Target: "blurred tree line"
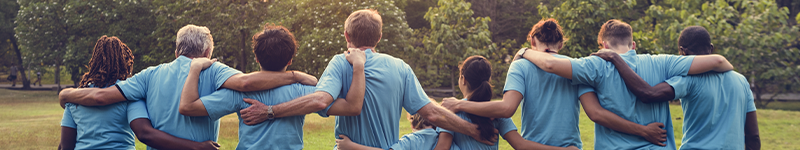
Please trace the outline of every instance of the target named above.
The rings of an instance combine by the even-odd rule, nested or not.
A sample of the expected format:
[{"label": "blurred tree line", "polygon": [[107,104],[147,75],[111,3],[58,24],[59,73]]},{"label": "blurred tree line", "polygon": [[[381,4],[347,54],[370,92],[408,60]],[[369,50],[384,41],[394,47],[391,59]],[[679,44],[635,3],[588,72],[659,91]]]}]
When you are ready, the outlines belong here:
[{"label": "blurred tree line", "polygon": [[412,66],[424,88],[456,89],[459,62],[471,55],[485,55],[493,64],[493,83],[496,95],[500,96],[511,55],[521,47],[527,47],[526,36],[532,26],[542,18],[556,18],[564,28],[567,40],[561,53],[574,57],[586,56],[599,48],[596,37],[600,26],[609,19],[619,19],[632,24],[639,53],[677,54],[677,37],[684,27],[694,25],[704,26],[711,32],[717,52],[730,59],[739,72],[747,76],[756,95],[775,94],[799,91],[800,80],[797,75],[800,70],[798,28],[800,2],[792,0],[629,0],[614,1],[592,0],[413,0],[235,0],[135,0],[81,1],[59,0],[0,0],[0,58],[1,70],[12,63],[22,64],[23,69],[45,71],[41,68],[54,68],[57,73],[63,68],[72,76],[73,84],[77,83],[86,66],[96,39],[103,35],[117,36],[130,46],[136,56],[134,70],[174,60],[175,36],[178,29],[188,23],[210,27],[214,37],[215,49],[213,56],[222,62],[245,72],[258,71],[258,66],[251,51],[251,36],[267,23],[285,26],[296,35],[299,46],[298,53],[289,69],[302,71],[319,76],[331,57],[344,51],[343,24],[350,12],[367,8],[378,10],[383,17],[384,33],[376,51],[389,54],[404,60]]}]

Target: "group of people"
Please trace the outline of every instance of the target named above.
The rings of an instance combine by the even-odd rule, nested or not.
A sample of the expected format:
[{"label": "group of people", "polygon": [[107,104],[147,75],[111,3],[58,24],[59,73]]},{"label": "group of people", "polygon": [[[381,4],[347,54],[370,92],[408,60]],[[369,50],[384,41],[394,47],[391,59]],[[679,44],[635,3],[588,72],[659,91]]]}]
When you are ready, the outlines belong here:
[{"label": "group of people", "polygon": [[[579,149],[583,147],[578,126],[580,105],[595,124],[595,149],[676,149],[667,100],[681,99],[685,115],[684,136],[681,149],[739,149],[760,147],[752,94],[744,77],[732,70],[733,66],[722,56],[710,54],[714,50],[708,32],[702,27],[692,26],[682,31],[679,41],[681,54],[686,56],[636,54],[630,24],[611,19],[602,26],[597,40],[603,48],[592,56],[575,59],[557,54],[564,42],[563,30],[555,19],[545,19],[533,26],[527,37],[532,46],[519,51],[509,69],[502,100],[492,102],[491,63],[483,56],[470,56],[459,65],[459,87],[465,99],[445,98],[441,105],[434,102],[425,94],[411,67],[402,60],[375,50],[382,35],[382,19],[377,11],[366,9],[353,12],[344,22],[344,34],[348,50],[332,58],[320,78],[296,71],[286,71],[297,51],[297,43],[293,34],[286,28],[268,24],[252,37],[252,49],[261,70],[245,74],[210,58],[214,48],[210,29],[189,24],[177,31],[175,60],[145,69],[132,76],[133,55],[128,47],[116,37],[102,36],[95,45],[88,72],[82,77],[79,88],[63,89],[58,96],[64,109],[60,149],[133,149],[136,137],[150,149],[218,149],[219,118],[235,112],[239,118],[239,141],[235,149],[303,149],[303,127],[305,114],[314,113],[324,117],[336,115],[334,149],[498,149],[498,136],[502,136],[514,149]],[[406,110],[414,132],[400,137],[399,130],[402,109]],[[519,131],[511,119],[520,104],[522,124]]]},{"label": "group of people", "polygon": [[[8,71],[8,75],[6,79],[7,80],[10,82],[12,82],[12,87],[15,87],[17,79],[17,72],[19,72],[19,70],[15,64],[13,63],[12,63]],[[31,83],[34,85],[36,85],[36,83],[39,83],[39,86],[43,86],[41,84],[41,72],[39,71],[36,72],[37,77],[35,81]]]}]

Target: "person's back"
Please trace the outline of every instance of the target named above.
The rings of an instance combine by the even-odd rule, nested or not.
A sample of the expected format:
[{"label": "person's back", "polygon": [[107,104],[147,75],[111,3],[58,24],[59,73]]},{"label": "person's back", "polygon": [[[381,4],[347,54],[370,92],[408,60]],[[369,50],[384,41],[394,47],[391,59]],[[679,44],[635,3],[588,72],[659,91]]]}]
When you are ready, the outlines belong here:
[{"label": "person's back", "polygon": [[[612,63],[606,61],[599,57],[592,56],[571,60],[573,72],[572,80],[574,84],[586,84],[594,87],[601,105],[608,110],[627,120],[644,125],[655,122],[663,122],[667,131],[667,147],[661,147],[653,144],[637,136],[618,132],[606,127],[599,125],[595,125],[595,148],[622,149],[675,149],[675,144],[674,137],[672,122],[669,110],[669,105],[667,102],[655,103],[646,103],[636,100],[636,96],[628,90],[623,80]],[[624,54],[620,54],[621,58],[638,74],[647,82],[652,85],[662,82],[670,77],[676,76],[687,75],[693,56],[658,55],[640,54],[636,54],[635,50],[631,50]]]},{"label": "person's back", "polygon": [[[453,137],[452,141],[451,150],[457,149],[478,150],[494,150],[498,149],[499,142],[495,141],[493,145],[488,145],[477,141],[473,138],[467,135],[450,131],[442,128],[436,129],[440,132],[450,133]],[[494,118],[491,122],[498,132],[498,136],[502,136],[511,131],[517,130],[516,126],[510,118]],[[470,118],[467,113],[463,112],[459,112],[455,114],[465,120],[475,123]]]},{"label": "person's back", "polygon": [[[191,59],[184,56],[180,56],[172,62],[162,64],[148,68],[138,73],[124,82],[117,83],[117,86],[123,94],[129,100],[143,100],[146,102],[149,116],[154,128],[168,133],[177,137],[200,142],[209,140],[216,141],[219,129],[219,121],[206,117],[190,117],[182,115],[178,112],[179,107],[181,92],[190,67]],[[207,80],[201,80],[198,85],[199,96],[203,96],[208,95],[220,88],[227,78],[240,72],[221,63],[215,63],[207,69],[201,72],[200,77]]]},{"label": "person's back", "polygon": [[266,105],[275,105],[293,100],[298,97],[314,92],[315,87],[296,83],[269,90],[252,92],[239,92],[228,89],[222,89],[210,95],[199,98],[203,101],[209,116],[212,120],[216,120],[235,111],[239,117],[239,142],[235,149],[303,149],[303,135],[304,115],[279,118],[266,121],[256,125],[246,125],[241,117],[239,110],[249,107],[250,105],[240,99],[246,98],[255,99]]},{"label": "person's back", "polygon": [[[522,93],[524,98],[521,102],[521,111],[522,125],[520,129],[523,138],[543,144],[547,145],[563,147],[571,146],[582,147],[578,125],[579,115],[580,114],[578,96],[584,93],[593,91],[591,87],[580,85],[572,85],[570,80],[551,73],[546,72],[524,58],[513,62],[509,68],[507,80],[503,91],[515,90]],[[570,58],[565,56],[555,54],[554,56],[561,58]]]},{"label": "person's back", "polygon": [[[129,123],[135,119],[142,118],[148,118],[147,110],[143,101],[131,101],[127,102],[121,102],[104,106],[84,106],[71,103],[67,103],[61,123],[61,126],[73,128],[77,130],[75,149],[135,149],[134,133],[131,129]],[[87,87],[95,87],[93,84]]]},{"label": "person's back", "polygon": [[744,149],[745,127],[746,113],[751,112],[756,110],[749,84],[744,76],[734,71],[730,71],[722,73],[708,73],[697,75],[674,77],[666,81],[675,88],[676,98],[681,98],[681,105],[684,112],[684,120],[682,144],[680,149]]},{"label": "person's back", "polygon": [[[401,115],[402,108],[406,108],[409,113],[414,114],[421,108],[430,102],[418,82],[410,67],[403,61],[389,55],[377,53],[370,50],[366,50],[366,61],[365,66],[366,88],[364,98],[364,103],[360,114],[356,116],[336,116],[336,124],[335,135],[343,134],[350,137],[352,141],[363,145],[387,149],[398,140],[399,134],[399,122]],[[318,86],[318,90],[323,90],[330,93],[336,93],[334,98],[344,98],[347,94],[347,89],[351,87],[352,73],[352,67],[345,58],[343,54],[335,55],[327,67],[326,71],[320,79]],[[341,88],[331,89],[332,85],[341,85]]]}]

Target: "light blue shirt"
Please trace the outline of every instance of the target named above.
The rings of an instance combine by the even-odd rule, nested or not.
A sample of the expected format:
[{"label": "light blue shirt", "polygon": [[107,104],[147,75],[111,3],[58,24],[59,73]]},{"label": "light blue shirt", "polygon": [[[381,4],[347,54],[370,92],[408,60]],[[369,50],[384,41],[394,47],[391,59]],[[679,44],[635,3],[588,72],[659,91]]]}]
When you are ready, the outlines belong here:
[{"label": "light blue shirt", "polygon": [[439,133],[435,129],[431,128],[421,130],[411,133],[407,134],[400,138],[398,142],[391,146],[391,149],[396,150],[428,150],[433,149],[436,145],[438,141],[438,137]]},{"label": "light blue shirt", "polygon": [[216,120],[228,114],[236,112],[239,117],[239,142],[236,148],[240,150],[251,149],[277,149],[286,150],[290,149],[295,150],[303,149],[303,128],[305,115],[301,115],[274,119],[263,122],[256,125],[246,125],[241,117],[240,110],[248,107],[252,104],[245,103],[242,99],[247,98],[255,99],[267,105],[275,105],[293,100],[294,99],[314,92],[315,87],[297,83],[288,85],[269,90],[252,92],[239,92],[228,89],[222,89],[209,95],[200,98],[204,105],[211,119]]},{"label": "light blue shirt", "polygon": [[[362,109],[360,114],[356,116],[336,116],[335,139],[340,134],[348,136],[353,142],[367,146],[388,149],[393,144],[397,142],[399,137],[399,122],[403,107],[409,113],[413,115],[430,101],[409,65],[400,59],[384,54],[372,52],[372,50],[366,50],[366,60],[365,67],[366,87]],[[351,85],[353,69],[342,53],[334,56],[327,66],[317,85],[317,91],[328,92],[334,99],[345,97]]]},{"label": "light blue shirt", "polygon": [[[579,121],[580,110],[579,103],[579,96],[585,93],[594,91],[591,87],[584,85],[572,85],[570,80],[551,73],[546,72],[535,65],[526,59],[521,59],[513,62],[509,68],[504,88],[504,92],[511,91],[518,91],[523,95],[523,99],[520,104],[522,108],[520,133],[524,139],[547,145],[562,147],[575,146],[582,149],[582,142],[580,138]],[[552,55],[561,58],[570,58],[562,55]]]},{"label": "light blue shirt", "polygon": [[734,71],[729,71],[722,73],[707,73],[698,75],[686,76],[677,76],[665,81],[672,86],[675,92],[675,98],[680,98],[682,108],[684,112],[684,120],[682,144],[680,149],[745,149],[744,129],[746,118],[746,113],[756,111],[753,94],[745,77]]},{"label": "light blue shirt", "polygon": [[[498,149],[498,141],[494,142],[494,145],[488,145],[477,141],[470,136],[464,134],[458,133],[453,132],[442,128],[436,128],[440,132],[445,132],[450,134],[454,136],[453,137],[451,149],[455,149],[452,147],[457,147],[461,149],[472,150],[494,150]],[[495,119],[491,122],[498,131],[499,136],[503,136],[509,132],[517,130],[517,129],[511,118],[494,118]],[[467,113],[463,112],[457,112],[456,115],[467,121],[472,122]]]},{"label": "light blue shirt", "polygon": [[130,122],[136,119],[143,118],[148,119],[147,110],[143,101],[127,101],[104,106],[84,106],[71,103],[67,103],[64,112],[61,123],[63,127],[75,128],[77,132],[75,149],[127,149],[131,150],[135,149],[135,141],[134,133],[130,127]]},{"label": "light blue shirt", "polygon": [[[184,56],[180,56],[172,62],[150,67],[140,72],[124,81],[118,83],[117,86],[122,94],[129,100],[144,100],[146,103],[151,122],[154,128],[170,134],[177,137],[199,142],[206,141],[216,141],[218,137],[219,127],[219,120],[206,117],[190,117],[179,114],[179,107],[181,92],[190,68],[191,59]],[[209,95],[221,87],[224,82],[230,77],[241,72],[225,65],[221,63],[215,62],[211,66],[200,73],[200,79],[198,85],[199,96]],[[154,149],[149,146],[148,149]]]},{"label": "light blue shirt", "polygon": [[[668,102],[650,103],[644,103],[636,99],[636,96],[628,90],[624,82],[613,64],[602,59],[596,56],[590,56],[577,59],[570,60],[573,73],[572,78],[573,84],[585,84],[595,88],[601,106],[611,112],[625,119],[641,125],[646,125],[650,123],[657,122],[663,123],[667,132],[667,146],[663,147],[651,143],[642,138],[637,136],[615,131],[595,123],[595,149],[676,149],[675,145],[673,129]],[[652,86],[662,82],[671,77],[678,76],[687,75],[689,69],[693,60],[694,56],[660,55],[636,54],[635,50],[631,50],[626,53],[620,55],[633,70],[643,79]]]}]

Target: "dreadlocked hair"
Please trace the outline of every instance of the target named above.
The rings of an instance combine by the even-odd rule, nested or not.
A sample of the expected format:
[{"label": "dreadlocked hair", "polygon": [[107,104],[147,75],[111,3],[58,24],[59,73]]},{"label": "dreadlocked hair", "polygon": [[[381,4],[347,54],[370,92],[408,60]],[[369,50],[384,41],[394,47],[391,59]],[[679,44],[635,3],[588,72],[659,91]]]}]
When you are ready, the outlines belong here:
[{"label": "dreadlocked hair", "polygon": [[[482,102],[491,100],[493,94],[492,91],[492,86],[489,82],[491,77],[491,64],[484,56],[475,55],[467,58],[460,66],[460,73],[467,85],[468,90],[473,92],[467,98],[469,101]],[[494,137],[494,132],[495,128],[490,118],[467,113],[471,122],[477,124],[481,139],[489,141]]]},{"label": "dreadlocked hair", "polygon": [[106,87],[114,84],[118,80],[126,80],[131,74],[134,56],[132,54],[131,50],[124,43],[114,36],[110,37],[103,35],[97,42],[93,49],[93,53],[88,66],[89,71],[84,74],[79,85],[81,88],[86,87],[90,84],[92,84],[96,87]]}]

